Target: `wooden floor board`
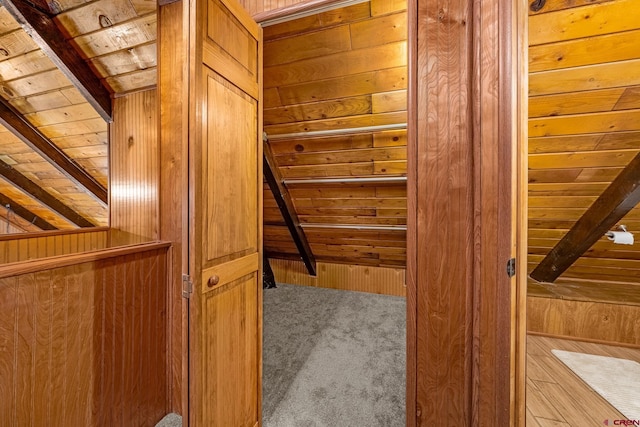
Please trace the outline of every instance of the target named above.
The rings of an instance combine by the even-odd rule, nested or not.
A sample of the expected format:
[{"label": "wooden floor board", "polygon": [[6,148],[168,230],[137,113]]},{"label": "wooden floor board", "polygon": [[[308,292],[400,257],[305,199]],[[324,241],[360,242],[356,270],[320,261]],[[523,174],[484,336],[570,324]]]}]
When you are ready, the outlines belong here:
[{"label": "wooden floor board", "polygon": [[570,427],[603,425],[604,420],[626,419],[625,417],[592,389],[560,361],[550,350],[555,349],[634,360],[640,362],[640,349],[620,347],[533,335],[529,335],[527,342],[527,409],[526,413],[527,427],[551,427],[555,426]]}]

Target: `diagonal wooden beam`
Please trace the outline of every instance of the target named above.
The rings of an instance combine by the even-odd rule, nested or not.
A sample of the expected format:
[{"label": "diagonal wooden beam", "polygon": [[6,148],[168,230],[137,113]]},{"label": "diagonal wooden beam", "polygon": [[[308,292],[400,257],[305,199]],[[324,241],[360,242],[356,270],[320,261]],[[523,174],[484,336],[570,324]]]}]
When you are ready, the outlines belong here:
[{"label": "diagonal wooden beam", "polygon": [[553,282],[563,273],[596,242],[640,202],[640,152],[635,158],[631,161],[583,215],[531,273],[531,278],[543,282]]},{"label": "diagonal wooden beam", "polygon": [[96,225],[60,201],[16,170],[6,163],[0,160],[0,175],[15,186],[36,199],[45,205],[49,208],[73,223],[81,227],[93,227]]},{"label": "diagonal wooden beam", "polygon": [[112,105],[110,93],[91,69],[78,52],[67,40],[50,15],[33,6],[30,2],[23,0],[0,0],[0,2],[32,38],[41,49],[66,76],[96,110],[105,121],[112,122]]},{"label": "diagonal wooden beam", "polygon": [[19,204],[12,199],[0,193],[0,205],[4,206],[5,208],[9,209],[26,221],[31,223],[36,226],[42,230],[57,230],[57,228],[42,218]]},{"label": "diagonal wooden beam", "polygon": [[265,140],[264,147],[264,151],[263,172],[269,186],[287,226],[292,238],[307,269],[310,275],[316,276],[316,262],[305,234],[301,226],[291,198],[284,184],[269,144]]},{"label": "diagonal wooden beam", "polygon": [[28,145],[67,177],[86,189],[101,201],[106,204],[108,199],[106,188],[76,163],[18,112],[18,111],[2,98],[0,98],[0,123],[2,124],[15,135]]}]

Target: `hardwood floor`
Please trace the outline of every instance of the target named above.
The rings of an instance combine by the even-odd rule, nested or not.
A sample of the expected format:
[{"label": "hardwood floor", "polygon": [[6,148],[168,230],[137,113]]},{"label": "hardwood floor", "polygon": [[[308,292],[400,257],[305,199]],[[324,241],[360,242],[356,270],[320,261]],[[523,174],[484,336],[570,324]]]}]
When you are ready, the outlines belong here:
[{"label": "hardwood floor", "polygon": [[587,385],[550,352],[556,349],[586,353],[640,361],[640,349],[619,347],[532,335],[528,335],[527,346],[527,378],[526,427],[543,427],[560,426],[565,427],[602,426],[605,420],[625,419],[625,417]]}]

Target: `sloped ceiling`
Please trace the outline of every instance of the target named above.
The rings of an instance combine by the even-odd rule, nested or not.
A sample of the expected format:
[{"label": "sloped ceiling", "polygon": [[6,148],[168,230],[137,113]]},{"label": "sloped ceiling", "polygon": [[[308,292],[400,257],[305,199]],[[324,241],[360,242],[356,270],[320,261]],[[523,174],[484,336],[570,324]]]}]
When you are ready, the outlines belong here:
[{"label": "sloped ceiling", "polygon": [[[0,173],[0,192],[3,196],[1,217],[8,221],[6,229],[16,231],[32,231],[40,229],[67,229],[82,226],[104,226],[108,224],[107,192],[108,182],[108,124],[70,79],[76,78],[58,67],[59,63],[49,57],[37,42],[38,36],[32,38],[25,29],[34,34],[28,25],[23,28],[5,7],[0,7],[0,94],[8,106],[2,113],[3,122],[12,112],[15,120],[22,120],[25,127],[32,127],[44,143],[61,153],[58,157],[66,157],[70,165],[66,168],[58,166],[60,159],[51,161],[26,138],[17,138],[5,126],[0,126]],[[42,31],[58,31],[67,49],[78,53],[108,97],[156,85],[156,3],[152,1],[60,1],[27,3],[17,0],[9,6],[28,7],[53,26]],[[8,176],[17,174],[26,185],[21,185]],[[66,171],[75,168],[81,179]],[[41,37],[52,39],[49,32]],[[51,197],[59,203],[49,203]]]}]

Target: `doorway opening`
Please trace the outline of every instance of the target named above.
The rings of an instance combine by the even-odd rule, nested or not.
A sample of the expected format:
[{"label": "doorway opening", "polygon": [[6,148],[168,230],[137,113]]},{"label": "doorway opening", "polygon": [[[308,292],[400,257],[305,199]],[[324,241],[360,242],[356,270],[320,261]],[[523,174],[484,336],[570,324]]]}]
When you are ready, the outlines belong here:
[{"label": "doorway opening", "polygon": [[[283,420],[308,421],[295,416],[317,416],[318,424],[339,424],[348,422],[405,426],[405,352],[406,310],[405,305],[406,225],[407,19],[406,2],[370,1],[340,2],[327,9],[264,24],[264,107],[265,153],[270,156],[271,168],[282,188],[274,191],[265,183],[264,200],[264,249],[279,284],[275,289],[264,289],[263,408],[265,425],[282,425]],[[284,192],[289,201],[278,200]]]}]

